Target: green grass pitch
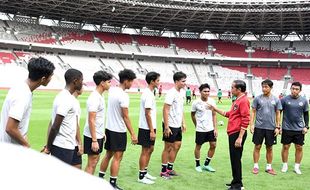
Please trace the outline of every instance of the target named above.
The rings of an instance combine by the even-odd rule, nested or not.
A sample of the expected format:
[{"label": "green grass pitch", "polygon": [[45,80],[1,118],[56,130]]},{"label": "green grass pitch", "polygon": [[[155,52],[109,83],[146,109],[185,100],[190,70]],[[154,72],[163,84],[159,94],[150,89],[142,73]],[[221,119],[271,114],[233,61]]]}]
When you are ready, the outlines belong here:
[{"label": "green grass pitch", "polygon": [[[118,184],[126,190],[141,189],[166,189],[173,190],[204,189],[221,190],[226,189],[224,184],[231,181],[231,173],[228,149],[228,138],[226,132],[226,119],[218,115],[218,121],[222,119],[225,123],[223,127],[218,127],[219,131],[218,141],[215,155],[210,164],[216,169],[216,173],[198,173],[194,170],[195,162],[193,153],[195,145],[194,141],[195,137],[195,130],[190,118],[190,105],[185,105],[184,109],[186,117],[187,131],[183,137],[182,145],[175,163],[175,170],[181,175],[170,180],[164,180],[158,177],[154,185],[146,186],[137,182],[138,174],[138,163],[141,147],[139,146],[134,146],[129,143],[122,162],[119,174]],[[254,190],[264,190],[268,189],[279,190],[296,190],[309,189],[310,185],[309,174],[310,176],[310,148],[307,140],[304,149],[304,156],[301,167],[303,174],[298,176],[293,172],[294,158],[294,146],[291,147],[289,158],[289,172],[284,174],[280,172],[281,164],[281,158],[280,154],[281,148],[280,139],[278,136],[278,144],[274,146],[274,157],[273,168],[277,171],[277,176],[272,176],[264,172],[265,164],[265,149],[263,148],[261,152],[260,167],[260,173],[254,176],[251,172],[253,165],[252,156],[253,144],[251,141],[253,136],[248,132],[248,137],[244,148],[242,163],[243,161],[243,180],[245,189]],[[57,93],[52,91],[35,91],[33,97],[33,105],[28,136],[32,148],[39,151],[46,142],[46,136],[47,126],[51,116],[52,106],[53,100]],[[158,176],[161,168],[161,153],[163,148],[163,144],[161,140],[162,134],[161,126],[163,98],[157,99],[157,123],[158,130],[154,153],[153,154],[149,166],[149,171],[153,176]],[[130,106],[129,113],[134,128],[137,134],[138,128],[140,94],[130,94]],[[86,92],[79,97],[82,109],[81,122],[81,132],[85,124],[86,110],[86,100],[89,93]],[[208,149],[208,145],[203,145],[201,153],[201,164],[203,163]],[[230,100],[224,99],[224,103],[217,106],[227,111],[230,107]],[[7,91],[5,90],[0,90],[0,105],[1,107]],[[86,155],[83,155],[83,168],[85,168],[86,161]],[[106,179],[110,175],[108,169]],[[98,175],[98,165],[95,175]],[[106,99],[108,94],[105,94]]]}]

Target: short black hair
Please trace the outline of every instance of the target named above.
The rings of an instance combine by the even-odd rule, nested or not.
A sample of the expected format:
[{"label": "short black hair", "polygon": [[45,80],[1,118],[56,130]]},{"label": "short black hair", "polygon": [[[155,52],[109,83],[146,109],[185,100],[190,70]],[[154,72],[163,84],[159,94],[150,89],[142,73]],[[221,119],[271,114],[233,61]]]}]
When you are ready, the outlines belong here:
[{"label": "short black hair", "polygon": [[112,74],[108,73],[105,71],[100,70],[100,71],[95,72],[93,76],[93,80],[97,86],[103,81],[107,81],[112,79]]},{"label": "short black hair", "polygon": [[28,63],[28,72],[29,70],[28,78],[33,81],[37,81],[43,77],[47,77],[47,78],[51,75],[52,75],[55,68],[54,64],[50,61],[42,57],[37,57],[39,58],[31,58]]},{"label": "short black hair", "polygon": [[300,82],[296,81],[292,83],[291,86],[291,87],[294,86],[299,86],[301,91],[302,89],[302,84]]},{"label": "short black hair", "polygon": [[268,85],[271,89],[273,86],[273,82],[271,80],[267,79],[261,82],[262,87],[264,85]]},{"label": "short black hair", "polygon": [[241,92],[245,92],[246,90],[246,83],[242,80],[234,80],[233,83],[235,83],[235,88],[242,90],[241,91]]},{"label": "short black hair", "polygon": [[203,89],[207,88],[210,89],[210,87],[208,83],[203,83],[205,84],[201,84],[199,88],[200,93]]},{"label": "short black hair", "polygon": [[67,85],[72,83],[74,80],[82,78],[83,75],[82,72],[76,69],[71,69],[73,68],[69,69],[65,72],[64,78],[65,76],[65,80]]},{"label": "short black hair", "polygon": [[153,72],[148,72],[146,75],[145,79],[148,85],[149,83],[150,85],[151,81],[154,81],[160,77],[160,74],[156,72],[155,72],[151,71]]},{"label": "short black hair", "polygon": [[179,81],[182,79],[187,77],[188,76],[184,73],[180,71],[175,73],[174,72],[173,79],[174,82]]},{"label": "short black hair", "polygon": [[132,81],[132,80],[136,79],[136,75],[132,70],[128,69],[123,69],[125,70],[120,71],[118,75],[119,77],[120,83],[122,83],[126,80]]}]

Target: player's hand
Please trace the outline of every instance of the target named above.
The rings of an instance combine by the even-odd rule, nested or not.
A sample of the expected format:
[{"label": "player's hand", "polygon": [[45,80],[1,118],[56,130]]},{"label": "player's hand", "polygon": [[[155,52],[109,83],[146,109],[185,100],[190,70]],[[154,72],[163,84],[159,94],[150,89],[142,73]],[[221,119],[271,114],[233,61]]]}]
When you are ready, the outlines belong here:
[{"label": "player's hand", "polygon": [[131,137],[132,144],[135,145],[138,143],[138,140],[136,135],[134,133]]},{"label": "player's hand", "polygon": [[106,143],[107,138],[105,134],[103,136],[103,143]]},{"label": "player's hand", "polygon": [[237,148],[242,147],[242,138],[238,137],[236,141],[235,142],[235,147]]},{"label": "player's hand", "polygon": [[251,125],[250,128],[251,135],[252,134],[254,133],[254,125]]},{"label": "player's hand", "polygon": [[151,141],[155,141],[156,137],[156,133],[154,131],[150,131],[150,139]]},{"label": "player's hand", "polygon": [[170,128],[165,128],[164,131],[164,135],[167,139],[171,134],[172,136],[172,132]]},{"label": "player's hand", "polygon": [[41,153],[50,154],[50,152],[48,148],[46,147],[48,146],[44,146],[42,150],[40,151]]},{"label": "player's hand", "polygon": [[218,130],[216,129],[214,129],[214,135],[216,139],[218,135]]},{"label": "player's hand", "polygon": [[78,146],[78,153],[76,154],[80,155],[78,156],[83,155],[83,147],[80,143]]},{"label": "player's hand", "polygon": [[98,152],[99,148],[99,143],[96,141],[92,141],[91,148],[92,151],[94,152]]},{"label": "player's hand", "polygon": [[187,130],[186,125],[182,125],[181,129],[183,134],[185,131],[186,133],[186,128]]},{"label": "player's hand", "polygon": [[206,108],[211,110],[214,111],[214,106],[207,103],[206,104]]},{"label": "player's hand", "polygon": [[279,135],[280,133],[280,129],[278,128],[276,128],[274,132],[274,135],[275,137]]},{"label": "player's hand", "polygon": [[306,134],[308,131],[308,130],[305,126],[302,131],[302,134]]}]

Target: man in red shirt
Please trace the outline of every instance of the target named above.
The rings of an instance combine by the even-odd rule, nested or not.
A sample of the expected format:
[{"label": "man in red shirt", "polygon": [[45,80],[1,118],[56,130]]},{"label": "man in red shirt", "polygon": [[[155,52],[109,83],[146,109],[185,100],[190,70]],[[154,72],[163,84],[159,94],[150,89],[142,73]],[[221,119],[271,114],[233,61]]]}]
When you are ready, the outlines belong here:
[{"label": "man in red shirt", "polygon": [[229,145],[230,157],[232,172],[233,179],[230,184],[226,184],[229,188],[229,190],[239,190],[243,189],[242,178],[242,169],[241,160],[242,156],[243,148],[247,135],[246,130],[249,124],[250,116],[250,102],[245,94],[246,88],[246,83],[241,80],[236,80],[232,82],[231,91],[232,95],[236,96],[237,98],[232,105],[231,110],[227,112],[220,110],[217,108],[209,105],[212,109],[221,115],[228,118],[228,122],[227,131],[229,139]]}]

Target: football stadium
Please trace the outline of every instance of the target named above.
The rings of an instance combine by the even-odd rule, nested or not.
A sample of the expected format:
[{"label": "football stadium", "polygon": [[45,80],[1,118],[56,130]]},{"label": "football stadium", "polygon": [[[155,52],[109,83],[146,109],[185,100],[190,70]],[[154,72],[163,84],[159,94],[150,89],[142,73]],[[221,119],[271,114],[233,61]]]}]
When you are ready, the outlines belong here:
[{"label": "football stadium", "polygon": [[[99,85],[94,80],[94,73],[101,71],[110,75],[111,88],[124,86],[119,74],[123,71],[131,70],[135,75],[129,86],[124,88],[129,97],[127,111],[135,136],[139,133],[140,104],[145,91],[150,86],[146,79],[148,73],[155,72],[160,74],[159,85],[154,88],[155,111],[156,142],[146,172],[157,178],[149,183],[139,180],[139,161],[142,147],[132,141],[132,136],[127,131],[127,146],[123,152],[117,178],[117,189],[135,190],[140,189],[168,189],[172,190],[193,189],[210,189],[283,190],[309,190],[310,160],[310,148],[307,140],[309,95],[310,91],[310,15],[310,1],[300,0],[43,0],[39,1],[29,0],[0,0],[0,107],[3,113],[9,90],[27,79],[31,60],[41,57],[54,64],[53,76],[47,86],[42,83],[32,90],[31,111],[28,130],[24,136],[32,149],[38,153],[49,143],[49,122],[52,132],[58,114],[54,115],[55,98],[69,85],[65,74],[74,69],[80,71],[83,76],[83,93],[77,98],[81,107],[80,117],[80,135],[83,142],[84,127],[89,122],[88,99]],[[259,169],[256,173],[253,158],[256,146],[252,141],[253,135],[250,131],[250,115],[248,115],[247,139],[243,143],[242,162],[242,179],[241,186],[233,187],[231,163],[230,138],[226,129],[230,119],[226,112],[237,109],[230,96],[236,95],[238,103],[239,97],[233,88],[246,97],[253,109],[253,99],[261,96],[263,86],[262,81],[267,79],[272,80],[271,93],[283,106],[275,111],[264,113],[267,117],[280,113],[280,125],[276,122],[275,130],[282,128],[286,116],[284,105],[281,98],[290,97],[297,85],[299,93],[295,98],[302,98],[307,103],[299,102],[299,107],[306,107],[300,114],[301,121],[297,124],[307,129],[301,128],[300,135],[292,137],[288,160],[283,160],[284,141],[283,132],[276,137],[273,145],[272,172],[265,168],[268,150],[266,140],[260,149]],[[199,87],[206,82],[209,86],[207,91],[216,104],[216,108],[207,106],[213,113],[217,112],[213,124],[217,129],[216,146],[212,162],[208,161],[215,171],[207,169],[198,172],[195,163],[196,127],[193,123],[193,102],[202,98]],[[171,104],[167,103],[170,91],[175,88],[179,80],[174,78],[179,72],[187,74],[180,92],[184,93],[182,130],[186,125],[186,131],[182,131],[182,142],[173,166],[178,176],[168,176],[162,175],[164,149],[167,141],[162,140],[165,128],[164,119],[166,105],[173,110]],[[29,156],[24,164],[33,164],[33,171],[28,171],[27,179],[30,185],[45,179],[37,179],[34,174],[39,171],[43,177],[50,172],[37,169]],[[104,98],[104,110],[103,121],[108,121],[110,96],[116,97],[121,95],[109,93],[106,88],[101,93]],[[93,174],[97,179],[100,174],[100,164],[106,153],[104,147]],[[201,166],[205,161],[210,145],[206,142],[201,149]],[[90,154],[83,153],[82,158],[82,173],[87,165]],[[242,80],[246,86],[245,92],[238,88],[236,80]],[[107,169],[104,179],[111,183],[110,169]],[[185,101],[185,89],[189,89],[190,102]],[[56,181],[50,184],[56,188],[62,186]],[[75,183],[74,178],[68,178],[68,189],[71,183]],[[7,133],[4,123],[0,133]],[[259,110],[257,106],[255,114],[257,123]],[[1,187],[0,189],[14,189],[13,183],[11,187]],[[0,176],[6,177],[0,168]],[[83,182],[87,185],[88,175]],[[2,150],[1,155],[6,154],[6,150]],[[52,180],[47,178],[47,185]],[[0,163],[12,165],[16,163]],[[287,168],[283,170],[284,162]],[[59,104],[66,104],[65,100]],[[22,120],[12,118],[18,122]],[[251,108],[248,114],[253,113]]]}]

